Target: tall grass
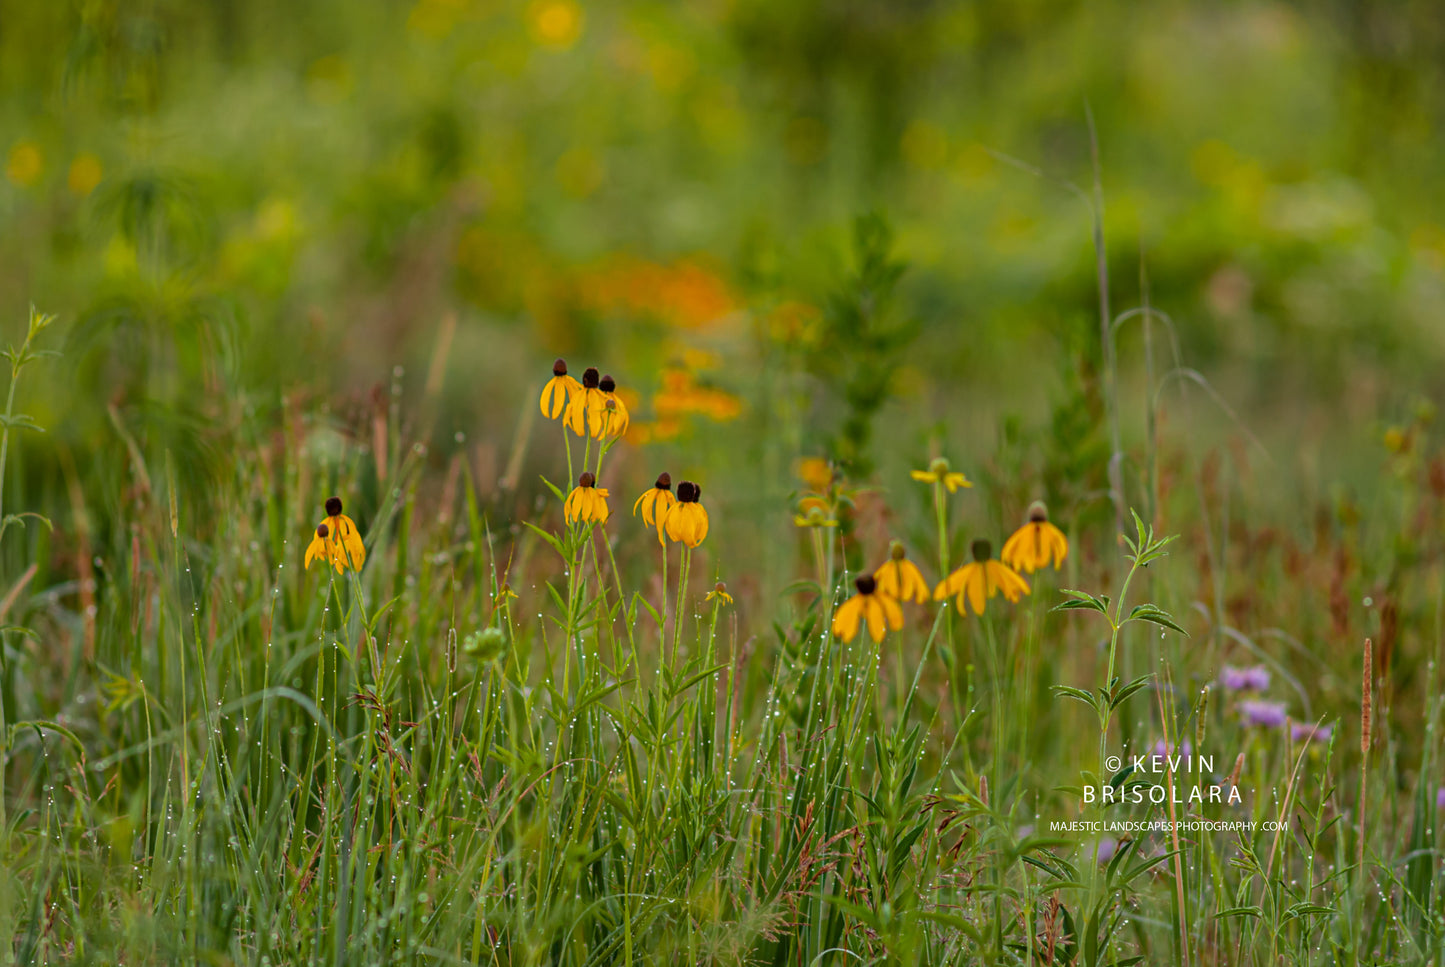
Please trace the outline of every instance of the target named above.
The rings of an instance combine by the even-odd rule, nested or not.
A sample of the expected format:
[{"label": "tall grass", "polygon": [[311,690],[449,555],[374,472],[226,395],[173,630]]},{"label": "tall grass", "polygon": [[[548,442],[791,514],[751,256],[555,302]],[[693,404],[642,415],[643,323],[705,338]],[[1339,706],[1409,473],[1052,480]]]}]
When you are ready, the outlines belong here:
[{"label": "tall grass", "polygon": [[[357,432],[295,407],[251,422],[211,494],[183,494],[168,454],[159,473],[136,447],[115,490],[129,527],[95,552],[94,612],[74,610],[79,591],[19,597],[5,628],[3,874],[0,878],[0,956],[13,963],[601,964],[605,963],[1218,964],[1437,963],[1443,942],[1431,740],[1439,712],[1432,658],[1423,692],[1385,691],[1373,721],[1381,766],[1349,760],[1347,706],[1312,707],[1306,685],[1299,722],[1333,724],[1328,739],[1248,721],[1245,691],[1195,699],[1225,664],[1262,654],[1291,678],[1336,675],[1329,652],[1265,648],[1200,599],[1197,566],[1137,516],[1123,562],[1107,529],[1075,533],[1069,579],[1045,569],[1017,606],[994,597],[979,617],[947,603],[912,606],[903,631],[844,641],[831,634],[833,612],[853,587],[849,562],[882,557],[856,529],[826,525],[883,498],[834,471],[806,537],[795,583],[729,599],[707,593],[722,575],[738,590],[748,567],[720,516],[701,550],[664,546],[627,511],[633,496],[614,488],[606,524],[566,524],[559,487],[524,508],[481,497],[468,462],[407,443],[399,402],[383,432]],[[1003,494],[934,485],[903,533],[937,535],[909,552],[946,570],[959,563],[949,550]],[[360,574],[299,566],[325,498],[335,492],[363,525],[369,554]],[[1163,773],[1107,764],[1187,740],[1214,760],[1203,775],[1168,759]],[[1255,822],[1235,831],[1056,828],[1054,823],[1206,819]],[[568,443],[532,442],[561,473],[614,464]],[[1172,801],[1172,792],[1196,786],[1242,792],[1237,806]],[[1234,560],[1267,596],[1290,591],[1275,565]],[[1102,807],[1104,788],[1143,793],[1142,802]],[[1151,803],[1146,791],[1162,783],[1171,801]],[[1365,659],[1366,710],[1374,663]]]}]

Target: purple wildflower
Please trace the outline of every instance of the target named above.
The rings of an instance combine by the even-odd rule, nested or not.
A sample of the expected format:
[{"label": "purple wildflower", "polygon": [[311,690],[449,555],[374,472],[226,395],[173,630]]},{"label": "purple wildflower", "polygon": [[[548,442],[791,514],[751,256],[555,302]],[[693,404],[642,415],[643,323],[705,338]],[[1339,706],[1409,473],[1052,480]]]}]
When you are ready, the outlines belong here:
[{"label": "purple wildflower", "polygon": [[1179,746],[1172,747],[1163,739],[1159,739],[1152,748],[1150,756],[1162,758],[1177,754],[1187,757],[1192,755],[1192,745],[1187,739]]},{"label": "purple wildflower", "polygon": [[1115,839],[1107,837],[1099,839],[1096,845],[1096,859],[1098,863],[1105,864],[1111,861],[1116,853],[1119,845]]},{"label": "purple wildflower", "polygon": [[1285,703],[1256,700],[1246,700],[1240,702],[1238,707],[1247,725],[1269,728],[1278,728],[1283,726],[1288,718]]},{"label": "purple wildflower", "polygon": [[1436,802],[1437,808],[1445,808],[1445,785],[1437,789]]},{"label": "purple wildflower", "polygon": [[1308,739],[1314,742],[1328,742],[1332,733],[1333,725],[1322,725],[1316,726],[1309,723],[1297,723],[1291,723],[1291,741],[1300,742]]},{"label": "purple wildflower", "polygon": [[1249,691],[1262,692],[1268,689],[1271,679],[1269,671],[1262,665],[1242,668],[1226,665],[1220,673],[1220,682],[1225,689],[1231,691]]}]

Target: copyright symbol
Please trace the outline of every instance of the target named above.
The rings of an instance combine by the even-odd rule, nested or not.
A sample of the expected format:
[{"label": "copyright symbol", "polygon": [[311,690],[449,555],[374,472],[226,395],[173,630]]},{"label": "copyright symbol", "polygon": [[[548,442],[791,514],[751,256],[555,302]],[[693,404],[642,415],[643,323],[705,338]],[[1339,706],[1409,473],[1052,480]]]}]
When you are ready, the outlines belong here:
[{"label": "copyright symbol", "polygon": [[1105,759],[1104,766],[1109,773],[1114,773],[1120,770],[1122,766],[1122,761],[1120,757],[1116,756],[1110,756]]}]

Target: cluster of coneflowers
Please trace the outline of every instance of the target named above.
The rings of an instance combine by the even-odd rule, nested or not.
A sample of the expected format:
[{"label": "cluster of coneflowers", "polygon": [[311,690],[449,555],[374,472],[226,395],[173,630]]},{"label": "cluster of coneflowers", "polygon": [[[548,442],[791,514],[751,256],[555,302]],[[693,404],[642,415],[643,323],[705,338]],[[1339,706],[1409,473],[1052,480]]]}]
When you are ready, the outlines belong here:
[{"label": "cluster of coneflowers", "polygon": [[[1001,594],[1012,604],[1031,591],[1021,572],[1031,574],[1050,564],[1058,570],[1068,554],[1068,543],[1063,533],[1049,521],[1045,504],[1036,501],[1029,509],[1026,521],[1004,543],[999,559],[994,559],[991,542],[978,539],[971,544],[972,560],[949,573],[945,556],[940,563],[946,575],[931,591],[934,602],[956,597],[957,608],[982,615],[989,599]],[[865,624],[874,642],[881,642],[887,631],[903,629],[902,602],[926,603],[931,596],[919,565],[910,560],[902,542],[893,540],[888,558],[871,574],[860,575],[855,581],[856,593],[838,608],[832,626],[833,633],[849,643]],[[963,473],[952,470],[947,460],[938,457],[925,469],[910,472],[913,479],[933,486],[940,525],[940,545],[946,547],[943,505],[944,494],[973,486]],[[835,525],[825,494],[815,492],[800,499],[799,526]]]},{"label": "cluster of coneflowers", "polygon": [[[567,523],[605,523],[609,516],[607,489],[597,486],[602,458],[611,443],[627,431],[629,415],[612,375],[600,375],[596,368],[585,369],[581,382],[569,375],[565,360],[558,358],[554,364],[552,377],[543,387],[539,403],[542,414],[551,419],[561,419],[565,429],[587,440],[588,451],[584,452],[582,473],[563,504]],[[639,497],[632,508],[635,516],[640,509],[645,526],[655,527],[660,544],[669,539],[694,549],[706,538],[709,527],[708,514],[700,502],[701,487],[692,481],[681,481],[674,494],[670,475],[664,471],[656,479],[655,484]],[[588,470],[592,440],[599,442],[596,466]]]},{"label": "cluster of coneflowers", "polygon": [[[613,443],[627,431],[630,417],[613,377],[588,367],[580,381],[570,375],[565,361],[559,358],[540,394],[539,407],[544,417],[562,422],[564,429],[585,441],[582,470],[564,500],[564,518],[569,525],[605,524],[610,515],[608,490],[598,485],[603,458]],[[995,559],[989,540],[972,542],[972,560],[949,572],[946,555],[939,561],[946,576],[932,588],[934,602],[956,597],[958,608],[982,615],[988,600],[1000,594],[1013,603],[1031,591],[1024,576],[1049,565],[1060,569],[1069,551],[1066,537],[1049,519],[1043,502],[1034,502],[1025,521],[1003,544],[1000,559]],[[881,642],[887,631],[903,629],[902,603],[926,603],[931,595],[921,569],[908,556],[903,544],[894,540],[888,558],[871,573],[856,578],[856,593],[838,608],[832,624],[832,633],[850,643],[864,625],[875,642]],[[653,527],[662,546],[669,540],[683,545],[685,555],[708,535],[709,517],[700,501],[701,489],[694,481],[681,481],[674,492],[670,475],[665,472],[634,502],[633,515],[641,514],[645,527]],[[306,552],[306,566],[317,560],[329,561],[338,572],[361,569],[366,549],[353,521],[342,513],[342,500],[333,496],[326,501],[326,516]],[[943,496],[972,486],[963,473],[952,470],[946,459],[938,458],[925,470],[911,471],[913,479],[933,486],[940,525],[940,545],[945,547]],[[799,526],[836,526],[836,502],[829,494],[832,473],[799,502]],[[708,598],[730,600],[721,586]],[[573,468],[570,438],[567,443],[569,474]]]}]

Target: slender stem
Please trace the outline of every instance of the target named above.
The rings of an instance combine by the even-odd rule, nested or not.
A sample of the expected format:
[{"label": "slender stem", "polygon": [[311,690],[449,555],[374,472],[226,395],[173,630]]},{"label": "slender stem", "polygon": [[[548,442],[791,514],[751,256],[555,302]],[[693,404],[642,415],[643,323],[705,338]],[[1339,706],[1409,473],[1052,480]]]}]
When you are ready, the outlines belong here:
[{"label": "slender stem", "polygon": [[[8,855],[8,819],[5,800],[9,739],[7,718],[4,702],[4,684],[8,677],[9,669],[4,657],[4,643],[0,639],[0,855]],[[5,411],[6,422],[0,433],[0,540],[7,526],[3,516],[3,497],[8,453],[9,421],[13,414],[13,403],[20,370],[20,360],[29,346],[30,336],[28,335],[21,354],[13,358]]]}]

